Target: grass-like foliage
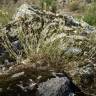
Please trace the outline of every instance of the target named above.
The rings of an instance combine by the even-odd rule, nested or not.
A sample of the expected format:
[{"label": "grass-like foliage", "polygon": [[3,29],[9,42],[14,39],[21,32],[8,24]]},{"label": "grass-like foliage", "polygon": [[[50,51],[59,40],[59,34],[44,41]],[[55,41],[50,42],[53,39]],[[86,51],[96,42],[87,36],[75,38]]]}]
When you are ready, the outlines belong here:
[{"label": "grass-like foliage", "polygon": [[[21,65],[25,64],[24,66],[28,64],[30,65],[32,64],[38,66],[40,66],[40,68],[43,68],[47,66],[49,69],[57,71],[64,71],[69,74],[70,74],[71,70],[74,74],[74,69],[78,71],[78,67],[81,66],[87,62],[91,61],[92,65],[95,60],[96,63],[96,30],[90,32],[91,28],[91,26],[88,26],[84,21],[81,26],[71,26],[71,23],[68,27],[65,23],[65,18],[64,20],[63,16],[56,16],[52,14],[45,13],[41,15],[37,13],[30,16],[25,15],[25,17],[18,17],[18,20],[14,22],[16,23],[14,24],[8,24],[11,26],[6,25],[6,27],[1,28],[0,32],[0,38],[3,46],[9,54],[6,57],[10,56],[10,58],[14,59],[16,64],[20,64]],[[96,19],[95,14],[96,16],[95,10],[96,8],[94,4],[92,5],[94,6],[90,6],[85,15],[84,18],[85,21],[92,25],[95,25],[96,23]],[[6,11],[2,11],[1,9],[0,14],[0,19],[3,24],[6,24],[9,20],[10,17]],[[43,3],[41,3],[46,5],[46,7],[54,6],[53,5],[55,4],[52,2],[56,0],[42,0]],[[20,48],[13,46],[13,41],[15,41],[9,38],[13,35],[11,34],[16,34],[16,43],[17,41],[19,42],[19,46]],[[80,8],[77,3],[71,5],[72,11],[78,10],[78,8]],[[78,78],[75,82],[79,85],[80,82]],[[14,37],[15,36],[11,37],[14,38]],[[43,4],[42,7],[43,9]],[[83,26],[84,24],[84,28]]]},{"label": "grass-like foliage", "polygon": [[84,21],[85,21],[91,25],[96,26],[96,3],[95,1],[92,5],[87,7],[85,11]]},{"label": "grass-like foliage", "polygon": [[[95,45],[96,40],[95,39],[96,34],[94,31],[91,35],[84,37],[86,36],[80,36],[81,33],[80,32],[84,29],[80,28],[75,29],[75,32],[73,29],[66,32],[65,25],[61,23],[65,23],[63,21],[58,19],[58,25],[55,21],[55,23],[49,23],[45,28],[41,28],[37,29],[35,27],[37,26],[30,25],[30,27],[26,26],[26,20],[22,22],[20,22],[15,32],[16,32],[19,43],[20,41],[21,50],[17,50],[19,49],[13,47],[12,43],[9,38],[7,34],[8,33],[3,33],[2,38],[4,42],[4,46],[9,53],[11,57],[15,59],[19,63],[26,59],[30,59],[34,61],[32,58],[36,57],[35,60],[37,63],[39,56],[43,56],[43,58],[47,57],[47,61],[50,62],[51,65],[54,66],[54,64],[58,66],[59,68],[58,64],[60,64],[63,66],[71,62],[78,62],[77,64],[81,62],[84,62],[84,60],[88,59],[90,60],[95,57],[96,53],[95,51],[96,49],[96,43]],[[36,25],[38,23],[37,21]],[[37,61],[36,59],[37,57]]]},{"label": "grass-like foliage", "polygon": [[7,11],[5,10],[0,10],[0,20],[1,24],[5,24],[8,23],[8,22],[10,18],[10,17]]},{"label": "grass-like foliage", "polygon": [[57,3],[56,0],[41,0],[40,2],[42,3],[40,4],[43,10],[49,10],[53,12],[57,12],[56,11],[57,4],[55,3]]},{"label": "grass-like foliage", "polygon": [[69,7],[70,11],[77,11],[82,13],[82,10],[83,12],[86,6],[86,4],[85,4],[79,0],[73,0],[69,3]]}]

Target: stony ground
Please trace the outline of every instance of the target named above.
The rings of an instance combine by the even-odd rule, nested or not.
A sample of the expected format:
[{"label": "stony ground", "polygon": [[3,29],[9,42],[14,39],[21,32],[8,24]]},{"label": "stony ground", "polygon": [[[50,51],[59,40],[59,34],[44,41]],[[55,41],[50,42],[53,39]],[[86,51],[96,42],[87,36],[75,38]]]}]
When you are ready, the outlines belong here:
[{"label": "stony ground", "polygon": [[1,28],[1,47],[1,51],[0,56],[2,64],[0,66],[0,95],[3,96],[42,96],[74,96],[75,94],[78,96],[95,96],[96,94],[95,90],[96,88],[96,70],[96,66],[95,62],[96,56],[95,50],[96,48],[95,39],[94,39],[96,35],[96,29],[85,22],[76,20],[74,17],[67,15],[55,14],[51,12],[47,11],[41,11],[40,9],[33,5],[24,4],[18,9],[16,13],[13,17],[13,20],[10,22],[5,26]]}]

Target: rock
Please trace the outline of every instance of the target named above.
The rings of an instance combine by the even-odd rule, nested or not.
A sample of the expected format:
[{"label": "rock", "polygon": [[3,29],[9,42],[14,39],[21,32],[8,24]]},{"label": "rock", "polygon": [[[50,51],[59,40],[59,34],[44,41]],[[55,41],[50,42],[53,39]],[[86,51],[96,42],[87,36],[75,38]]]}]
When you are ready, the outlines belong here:
[{"label": "rock", "polygon": [[22,49],[20,45],[21,45],[19,41],[16,41],[12,42],[13,49],[14,48],[19,50]]},{"label": "rock", "polygon": [[82,52],[83,51],[79,48],[71,47],[70,49],[70,47],[66,49],[67,50],[63,52],[66,52],[64,54],[69,57],[72,56],[76,56],[81,54]]},{"label": "rock", "polygon": [[[95,89],[96,91],[96,83],[95,85],[96,81],[95,83],[96,79],[95,81],[96,76],[94,75],[96,75],[96,71],[94,67],[94,64],[91,62],[87,62],[89,61],[85,62],[83,60],[83,64],[76,64],[78,65],[74,64],[76,65],[73,64],[69,65],[73,67],[69,69],[71,70],[68,70],[69,73],[73,80],[74,84],[76,84],[81,90],[81,91],[85,93],[87,95],[82,95],[85,96],[92,96],[87,94],[94,94],[95,95],[96,94]],[[80,96],[82,96],[81,94]]]},{"label": "rock", "polygon": [[80,22],[79,22],[76,20],[71,16],[64,16],[65,20],[65,25],[70,26],[76,26],[76,27],[80,26]]},{"label": "rock", "polygon": [[86,64],[84,67],[84,65],[80,67],[78,68],[80,69],[78,69],[81,80],[82,85],[81,83],[82,86],[87,86],[92,84],[93,82],[94,84],[94,75],[95,71],[94,73],[95,69],[94,71],[94,65],[89,63],[90,64]]},{"label": "rock", "polygon": [[85,62],[85,63],[80,65],[79,63],[78,67],[75,68],[73,72],[70,72],[70,75],[72,75],[74,83],[80,87],[82,91],[83,90],[87,90],[84,92],[88,92],[87,91],[91,94],[91,92],[93,92],[94,88],[93,90],[94,86],[96,86],[94,81],[95,77],[96,70],[95,72],[94,65],[93,64],[89,62]]},{"label": "rock", "polygon": [[27,4],[22,4],[24,5],[21,5],[19,9],[17,11],[13,18],[13,20],[19,20],[21,18],[25,18],[26,15],[28,18],[28,15],[31,19],[32,17],[30,16],[35,15],[37,14],[33,11],[35,11],[35,8],[38,12],[38,8],[37,7],[33,5],[31,6]]},{"label": "rock", "polygon": [[81,21],[80,24],[83,29],[84,29],[82,33],[81,31],[81,35],[87,36],[88,35],[93,33],[96,32],[95,29],[96,31],[96,28],[83,21]]},{"label": "rock", "polygon": [[73,91],[72,91],[70,86],[71,86],[70,82],[67,77],[58,78],[57,76],[57,78],[53,78],[45,82],[41,83],[38,87],[38,92],[36,96],[74,96],[75,95]]}]

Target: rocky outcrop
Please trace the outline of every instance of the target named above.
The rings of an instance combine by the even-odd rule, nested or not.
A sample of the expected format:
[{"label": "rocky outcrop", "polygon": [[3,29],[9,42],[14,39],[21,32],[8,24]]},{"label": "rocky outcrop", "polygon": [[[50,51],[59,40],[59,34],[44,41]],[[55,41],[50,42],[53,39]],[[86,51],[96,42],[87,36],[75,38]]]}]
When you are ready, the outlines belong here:
[{"label": "rocky outcrop", "polygon": [[76,94],[75,91],[76,89],[75,88],[77,87],[73,86],[74,85],[70,82],[71,81],[67,79],[69,78],[63,77],[59,78],[58,76],[57,78],[53,78],[49,80],[46,82],[41,83],[38,87],[38,93],[37,91],[36,96],[74,96]]},{"label": "rocky outcrop", "polygon": [[[95,53],[96,45],[93,39],[96,34],[96,29],[85,22],[76,20],[74,17],[65,15],[55,14],[50,12],[42,11],[38,8],[32,5],[24,4],[18,9],[16,13],[13,17],[13,21],[9,22],[6,26],[1,29],[2,31],[2,36],[1,41],[5,42],[2,44],[1,42],[2,48],[1,55],[3,63],[5,62],[6,66],[4,64],[1,66],[0,79],[0,84],[1,89],[7,86],[7,88],[11,87],[9,81],[13,84],[15,83],[11,81],[16,81],[15,85],[17,86],[19,81],[20,81],[19,78],[23,78],[23,80],[26,76],[28,79],[34,79],[34,81],[37,85],[35,86],[39,85],[38,88],[36,86],[36,90],[38,89],[39,94],[43,96],[55,96],[59,95],[61,96],[65,96],[64,94],[67,94],[68,96],[72,95],[73,96],[74,94],[73,89],[70,89],[70,80],[66,78],[68,77],[60,78],[53,78],[51,77],[55,77],[49,74],[52,69],[55,72],[61,71],[59,72],[65,71],[72,79],[77,86],[82,90],[83,90],[83,86],[85,88],[84,92],[90,92],[87,94],[92,94],[92,92],[95,94],[95,83],[94,81],[96,69],[94,68],[95,62],[94,64],[96,57],[95,59],[96,54]],[[31,89],[30,93],[35,88],[29,84],[25,89],[23,84],[19,84],[19,86],[20,90],[18,91],[21,92],[25,91],[26,96],[30,96],[27,93],[28,90]],[[48,77],[45,81],[47,82],[40,83],[40,86],[35,80],[36,80],[38,76],[46,76],[47,75]],[[43,58],[42,59],[42,54],[41,55],[37,55],[37,58],[35,55],[40,53],[46,54],[50,57],[43,56]],[[15,61],[16,59],[19,63],[15,65],[9,62],[11,61]],[[21,55],[22,59],[21,61],[17,60]],[[54,57],[58,57],[60,59],[59,61]],[[28,57],[25,61],[23,58],[26,58],[28,55]],[[2,54],[6,54],[4,55],[3,56],[6,58],[3,58]],[[4,44],[8,46],[3,47]],[[48,80],[49,77],[52,78],[52,79]],[[22,96],[23,92],[19,94]],[[45,79],[44,77],[43,78],[41,81]],[[34,52],[36,54],[33,56]],[[18,88],[18,86],[17,88],[16,86],[16,91]],[[10,54],[12,55],[10,58]],[[87,63],[84,61],[88,61]],[[94,89],[90,89],[94,87]],[[20,91],[21,89],[24,91]],[[6,94],[7,90],[6,92],[3,94]],[[9,59],[12,58],[12,60]],[[45,60],[50,60],[48,61]],[[89,85],[88,87],[86,86]]]},{"label": "rocky outcrop", "polygon": [[[37,82],[37,83],[32,80],[33,79],[27,79],[29,78],[24,79],[23,76],[21,79],[19,82],[15,82],[15,80],[13,84],[11,82],[11,85],[9,84],[8,88],[7,88],[2,89],[1,87],[0,94],[2,96],[19,96],[17,95],[24,96],[59,96],[57,95],[62,96],[75,96],[73,95],[77,94],[77,96],[85,95],[80,91],[80,89],[73,84],[66,76],[63,76],[65,75],[61,73],[57,73],[54,75],[59,74],[59,76],[54,77],[56,76],[52,75],[50,76],[54,76],[50,78],[46,81],[40,82],[42,81]],[[23,73],[23,74],[21,73],[22,76],[26,73]],[[16,75],[15,75],[13,76],[16,78]],[[20,74],[17,75],[18,76],[20,76]],[[39,78],[38,80],[41,78],[37,77]]]}]

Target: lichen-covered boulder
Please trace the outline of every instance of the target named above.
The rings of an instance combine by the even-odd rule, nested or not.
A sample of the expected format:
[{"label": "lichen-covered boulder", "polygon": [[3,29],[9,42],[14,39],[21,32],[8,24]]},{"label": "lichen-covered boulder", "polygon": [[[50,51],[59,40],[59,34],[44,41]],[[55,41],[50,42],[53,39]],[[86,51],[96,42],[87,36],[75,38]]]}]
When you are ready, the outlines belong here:
[{"label": "lichen-covered boulder", "polygon": [[71,89],[71,85],[70,80],[66,77],[61,77],[63,78],[56,77],[58,78],[53,78],[47,81],[40,84],[38,88],[38,91],[36,96],[73,96],[76,94],[72,91],[75,89]]},{"label": "lichen-covered boulder", "polygon": [[27,4],[24,4],[20,6],[20,9],[19,7],[16,13],[13,17],[13,20],[19,20],[20,18],[24,18],[26,15],[28,18],[28,15],[31,19],[33,14],[33,16],[37,14],[33,11],[39,11],[38,7],[37,7],[33,5],[31,5],[31,6]]}]

